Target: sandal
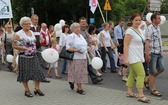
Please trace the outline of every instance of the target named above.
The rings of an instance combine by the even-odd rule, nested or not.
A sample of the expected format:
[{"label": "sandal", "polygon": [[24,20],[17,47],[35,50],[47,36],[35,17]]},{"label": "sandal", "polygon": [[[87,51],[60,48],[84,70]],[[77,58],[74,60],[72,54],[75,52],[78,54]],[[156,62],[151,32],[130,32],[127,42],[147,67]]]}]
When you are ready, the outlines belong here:
[{"label": "sandal", "polygon": [[57,78],[55,79],[61,79],[63,77],[58,76],[54,76]]},{"label": "sandal", "polygon": [[144,81],[144,85],[147,89],[148,91],[150,89],[149,84],[149,82]]},{"label": "sandal", "polygon": [[147,89],[148,91],[150,89],[149,84],[149,78],[147,76],[144,80],[144,85]]},{"label": "sandal", "polygon": [[86,94],[85,91],[81,90],[83,89],[79,90],[77,88],[77,91],[76,92],[82,95],[85,95]]},{"label": "sandal", "polygon": [[33,97],[33,96],[30,91],[25,91],[25,96],[29,97]]},{"label": "sandal", "polygon": [[155,96],[161,97],[162,95],[158,92],[160,91],[155,90],[151,90],[151,94]]},{"label": "sandal", "polygon": [[130,93],[126,93],[126,96],[132,98],[138,98],[138,95],[134,93],[128,94]]},{"label": "sandal", "polygon": [[150,101],[150,99],[144,96],[140,97],[138,97],[138,101],[146,103]]},{"label": "sandal", "polygon": [[74,87],[74,83],[70,82],[69,83],[70,87],[73,91]]}]

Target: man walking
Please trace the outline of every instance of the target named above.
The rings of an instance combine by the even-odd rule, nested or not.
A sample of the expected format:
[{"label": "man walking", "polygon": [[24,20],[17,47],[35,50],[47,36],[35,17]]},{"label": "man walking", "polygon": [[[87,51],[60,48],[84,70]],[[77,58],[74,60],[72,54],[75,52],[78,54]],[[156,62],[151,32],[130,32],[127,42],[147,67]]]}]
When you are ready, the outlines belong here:
[{"label": "man walking", "polygon": [[[85,17],[81,17],[79,20],[79,25],[80,23],[81,30],[80,34],[83,35],[83,36],[85,39],[87,43],[89,43],[89,39],[90,37],[86,27],[87,27],[86,18]],[[91,64],[88,64],[88,68],[89,76],[90,76],[93,83],[93,84],[97,84],[97,83],[102,81],[104,79],[100,78],[100,80],[93,71],[93,66],[92,68]],[[89,57],[88,59],[90,59]]]},{"label": "man walking", "polygon": [[[38,26],[38,21],[39,19],[37,15],[35,14],[34,13],[31,17],[31,22],[32,22],[31,26],[31,30],[33,31],[36,38],[36,47],[39,52],[41,47],[42,38],[40,34],[40,30],[41,30],[40,26]],[[38,57],[40,64],[43,64],[43,60],[42,59],[41,54],[37,54],[38,56]],[[44,82],[49,83],[50,81],[46,79],[45,79],[41,82]]]},{"label": "man walking", "polygon": [[123,48],[124,34],[124,27],[123,29],[124,23],[124,19],[121,19],[120,18],[119,23],[114,29],[114,35],[115,35],[117,40],[116,44],[118,48],[118,53],[123,53]]},{"label": "man walking", "polygon": [[156,96],[162,96],[157,90],[155,86],[155,79],[158,75],[164,71],[164,65],[162,53],[162,42],[160,28],[158,25],[159,25],[161,21],[160,14],[158,13],[153,13],[151,17],[152,24],[149,26],[146,34],[145,50],[146,52],[146,60],[149,64],[149,79],[151,91],[151,95],[152,94]]}]

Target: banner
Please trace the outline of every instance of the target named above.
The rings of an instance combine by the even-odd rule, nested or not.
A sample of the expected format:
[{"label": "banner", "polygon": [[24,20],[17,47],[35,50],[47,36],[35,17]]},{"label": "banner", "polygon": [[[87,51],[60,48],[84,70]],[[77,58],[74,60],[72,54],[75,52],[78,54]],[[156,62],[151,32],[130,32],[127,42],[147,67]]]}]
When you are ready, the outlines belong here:
[{"label": "banner", "polygon": [[89,0],[90,11],[94,14],[95,11],[97,7],[98,1],[99,0]]},{"label": "banner", "polygon": [[0,0],[0,19],[13,18],[11,5],[11,1],[9,0]]}]

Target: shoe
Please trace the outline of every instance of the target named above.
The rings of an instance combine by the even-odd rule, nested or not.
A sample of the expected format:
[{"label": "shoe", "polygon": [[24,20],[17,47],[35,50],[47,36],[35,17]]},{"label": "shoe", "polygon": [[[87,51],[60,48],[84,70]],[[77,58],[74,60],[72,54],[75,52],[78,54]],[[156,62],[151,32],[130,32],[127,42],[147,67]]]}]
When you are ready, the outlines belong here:
[{"label": "shoe", "polygon": [[103,81],[102,77],[101,79],[98,79],[91,82],[94,84],[96,84],[102,81]]},{"label": "shoe", "polygon": [[25,96],[29,97],[33,97],[33,96],[30,91],[25,91]]},{"label": "shoe", "polygon": [[106,70],[102,70],[102,73],[107,73],[107,71]]},{"label": "shoe", "polygon": [[54,76],[57,78],[55,79],[61,79],[63,77],[58,76]]},{"label": "shoe", "polygon": [[123,83],[124,82],[127,82],[127,78],[122,78]]},{"label": "shoe", "polygon": [[95,74],[97,75],[95,76],[101,77],[103,75],[99,73],[99,72]]},{"label": "shoe", "polygon": [[111,71],[111,73],[117,73],[117,71]]},{"label": "shoe", "polygon": [[107,67],[107,69],[112,69],[109,67]]},{"label": "shoe", "polygon": [[101,78],[96,81],[100,82],[103,81],[103,78]]},{"label": "shoe", "polygon": [[144,96],[140,97],[138,97],[138,101],[142,102],[147,103],[151,100],[150,99]]},{"label": "shoe", "polygon": [[151,90],[151,94],[155,96],[160,97],[163,95],[161,94],[160,93],[160,92],[156,90]]},{"label": "shoe", "polygon": [[73,91],[74,87],[74,83],[70,82],[69,83],[70,87]]},{"label": "shoe", "polygon": [[49,80],[45,79],[40,82],[42,82],[49,83],[51,81]]},{"label": "shoe", "polygon": [[121,68],[118,72],[119,76],[122,76],[122,70]]},{"label": "shoe", "polygon": [[129,94],[131,93],[126,93],[126,97],[134,98],[138,98],[138,95],[134,93]]},{"label": "shoe", "polygon": [[44,94],[40,89],[35,89],[34,92],[35,95],[39,94],[37,95],[41,96],[44,96]]},{"label": "shoe", "polygon": [[83,89],[79,90],[77,88],[77,91],[76,92],[82,95],[85,95],[86,94],[85,91],[81,90]]},{"label": "shoe", "polygon": [[62,72],[62,74],[69,74],[66,72]]},{"label": "shoe", "polygon": [[144,85],[147,89],[148,91],[150,89],[149,80],[147,76],[144,80]]},{"label": "shoe", "polygon": [[11,66],[6,67],[8,68],[11,73],[13,71],[13,67]]}]

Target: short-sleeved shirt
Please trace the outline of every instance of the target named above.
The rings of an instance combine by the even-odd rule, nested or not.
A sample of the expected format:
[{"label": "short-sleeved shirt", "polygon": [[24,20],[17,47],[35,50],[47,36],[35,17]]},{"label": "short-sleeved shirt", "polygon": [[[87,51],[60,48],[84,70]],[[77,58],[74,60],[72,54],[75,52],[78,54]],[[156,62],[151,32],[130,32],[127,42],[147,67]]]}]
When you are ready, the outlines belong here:
[{"label": "short-sleeved shirt", "polygon": [[84,53],[81,54],[77,52],[74,53],[74,58],[72,59],[86,59],[87,47],[87,43],[83,36],[80,34],[80,37],[78,36],[74,33],[73,33],[69,35],[68,34],[66,45],[66,49],[68,49],[72,47],[76,48],[77,49],[82,49],[80,50]]},{"label": "short-sleeved shirt", "polygon": [[[104,29],[103,31],[102,30],[100,34],[101,35],[101,33],[104,35],[104,43],[106,45],[106,47],[111,47],[111,43],[110,44],[111,36],[110,36],[109,31],[105,31]],[[101,47],[103,47],[102,41],[101,41]],[[101,37],[101,36],[100,36]]]},{"label": "short-sleeved shirt", "polygon": [[61,47],[66,46],[66,44],[67,38],[69,34],[67,35],[64,33],[62,33],[60,37],[59,44],[59,46],[63,46]]},{"label": "short-sleeved shirt", "polygon": [[6,34],[6,42],[8,43],[12,43],[13,35],[14,37],[14,32],[12,31],[11,33],[5,32],[5,33],[3,36],[2,37],[2,41],[5,41],[5,35]]},{"label": "short-sleeved shirt", "polygon": [[[25,46],[27,46],[27,44],[30,45],[34,45],[35,46],[36,45],[35,41],[36,43],[36,37],[35,37],[33,32],[30,30],[32,35],[32,36],[25,35],[27,34],[22,30],[19,31],[15,34],[18,35],[20,39],[21,42],[22,40],[22,44]],[[19,51],[21,53],[24,51]],[[35,49],[34,48],[34,50],[35,50]]]},{"label": "short-sleeved shirt", "polygon": [[148,29],[146,33],[146,39],[150,40],[150,53],[153,53],[158,54],[162,53],[162,40],[161,35],[160,28],[158,25],[157,27],[152,24],[149,26],[148,25]]},{"label": "short-sleeved shirt", "polygon": [[142,35],[142,30],[140,29],[139,28],[140,32],[141,38],[136,32],[131,29],[133,28],[129,28],[128,30],[127,28],[125,35],[129,35],[127,34],[131,35],[132,39],[131,37],[130,43],[128,47],[128,59],[130,64],[136,63],[142,61],[140,62],[144,62],[144,45],[143,45],[141,37],[143,38],[144,41],[145,39],[144,35]]}]

